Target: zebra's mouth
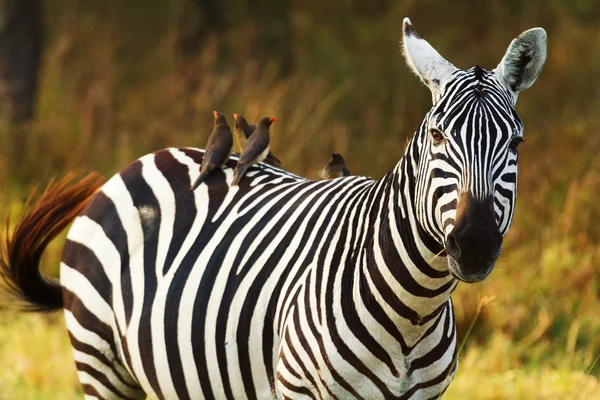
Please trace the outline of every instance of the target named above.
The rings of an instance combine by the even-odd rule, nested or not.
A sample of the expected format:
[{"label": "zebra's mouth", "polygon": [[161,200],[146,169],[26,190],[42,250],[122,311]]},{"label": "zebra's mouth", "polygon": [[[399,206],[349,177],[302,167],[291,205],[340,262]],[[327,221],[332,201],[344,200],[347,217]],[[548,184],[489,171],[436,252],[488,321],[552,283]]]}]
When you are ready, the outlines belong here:
[{"label": "zebra's mouth", "polygon": [[477,272],[469,273],[464,273],[463,271],[465,268],[458,262],[452,257],[448,255],[447,257],[449,270],[452,276],[456,279],[462,282],[469,283],[475,283],[480,282],[484,280],[489,276],[493,269],[495,264],[495,260],[489,263],[486,263],[478,268],[472,268],[472,266],[469,266],[468,270],[474,270]]},{"label": "zebra's mouth", "polygon": [[482,199],[474,197],[470,192],[462,192],[459,197],[457,212],[453,227],[447,234],[444,241],[444,246],[448,255],[448,268],[452,275],[457,279],[464,282],[473,283],[482,281],[487,278],[493,269],[496,261],[501,252],[503,239],[502,235],[498,228],[494,206],[494,197],[489,195]]}]

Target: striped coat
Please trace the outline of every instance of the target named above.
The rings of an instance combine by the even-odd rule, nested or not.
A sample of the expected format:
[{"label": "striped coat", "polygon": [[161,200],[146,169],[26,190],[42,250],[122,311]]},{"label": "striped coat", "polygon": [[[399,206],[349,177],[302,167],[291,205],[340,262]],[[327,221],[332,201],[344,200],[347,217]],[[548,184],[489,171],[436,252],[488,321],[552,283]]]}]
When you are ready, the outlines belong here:
[{"label": "striped coat", "polygon": [[[391,397],[422,390],[433,395],[448,383],[455,349],[454,321],[449,296],[456,284],[441,262],[438,270],[426,263],[435,255],[418,236],[398,248],[394,236],[419,230],[400,215],[410,215],[412,206],[399,196],[407,180],[393,171],[377,182],[360,176],[330,181],[307,181],[266,166],[267,173],[251,173],[238,190],[229,186],[231,170],[212,176],[210,184],[193,193],[187,190],[201,161],[202,152],[192,149],[169,149],[144,157],[110,179],[74,223],[68,236],[61,271],[61,282],[66,291],[67,325],[73,337],[82,324],[80,308],[90,304],[83,323],[104,326],[104,343],[118,343],[117,354],[123,354],[123,366],[153,398],[194,398],[194,393],[203,393],[206,398],[262,398],[281,395],[293,398],[300,394],[346,398],[353,396],[361,398]],[[424,386],[422,376],[430,377]]]}]

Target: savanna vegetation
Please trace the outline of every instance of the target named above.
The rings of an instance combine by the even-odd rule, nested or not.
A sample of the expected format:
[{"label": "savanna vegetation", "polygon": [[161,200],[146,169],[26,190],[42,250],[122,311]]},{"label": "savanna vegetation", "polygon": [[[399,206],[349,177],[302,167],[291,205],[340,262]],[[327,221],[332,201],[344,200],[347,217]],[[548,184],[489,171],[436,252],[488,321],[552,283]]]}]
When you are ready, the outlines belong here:
[{"label": "savanna vegetation", "polygon": [[[267,114],[278,117],[272,131],[272,148],[290,171],[313,179],[333,151],[343,154],[352,172],[377,178],[392,168],[402,155],[405,144],[431,105],[430,93],[407,68],[398,48],[402,17],[409,16],[420,34],[457,67],[466,68],[478,64],[487,69],[496,67],[511,39],[527,28],[543,26],[549,35],[548,63],[535,85],[521,94],[516,108],[525,124],[525,142],[520,148],[519,195],[515,219],[496,270],[483,284],[459,286],[454,296],[460,338],[474,321],[462,353],[458,373],[445,399],[600,399],[600,271],[600,95],[600,6],[591,0],[561,1],[438,1],[348,0],[317,1],[111,0],[54,0],[43,2],[43,42],[34,117],[16,120],[8,113],[0,119],[0,207],[14,218],[21,212],[29,192],[38,183],[73,170],[83,172],[95,170],[109,176],[139,156],[167,146],[203,146],[211,128],[213,108],[225,114],[242,113],[253,119]],[[0,312],[0,399],[81,399],[62,315],[25,315]],[[52,243],[45,256],[46,273],[57,277],[62,238]]]}]

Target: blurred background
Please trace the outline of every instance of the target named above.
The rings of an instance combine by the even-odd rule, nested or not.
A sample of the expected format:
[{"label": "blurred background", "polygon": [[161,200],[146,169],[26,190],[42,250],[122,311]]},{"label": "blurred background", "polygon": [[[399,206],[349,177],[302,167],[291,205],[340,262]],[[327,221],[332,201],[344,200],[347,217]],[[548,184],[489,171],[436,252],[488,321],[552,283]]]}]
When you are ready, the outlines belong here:
[{"label": "blurred background", "polygon": [[[521,94],[516,108],[524,122],[526,142],[520,147],[519,193],[516,217],[495,272],[481,285],[460,285],[454,296],[460,338],[477,316],[460,359],[459,371],[445,399],[600,399],[600,363],[595,363],[600,352],[600,100],[600,6],[591,0],[504,1],[292,0],[3,0],[0,18],[0,208],[16,218],[34,185],[73,170],[83,172],[97,170],[109,177],[137,157],[167,146],[204,146],[212,125],[212,109],[230,117],[235,112],[254,120],[267,114],[278,118],[272,130],[272,148],[289,171],[314,179],[333,151],[343,154],[352,173],[380,178],[402,157],[405,143],[431,106],[431,94],[406,67],[398,47],[403,17],[409,16],[420,34],[457,67],[465,69],[477,64],[489,70],[497,65],[511,40],[524,30],[541,25],[549,35],[548,61],[535,85]],[[0,313],[0,399],[81,399],[62,314],[44,316]],[[56,240],[45,255],[48,275],[57,276],[62,240]],[[482,308],[482,300],[494,299]]]}]

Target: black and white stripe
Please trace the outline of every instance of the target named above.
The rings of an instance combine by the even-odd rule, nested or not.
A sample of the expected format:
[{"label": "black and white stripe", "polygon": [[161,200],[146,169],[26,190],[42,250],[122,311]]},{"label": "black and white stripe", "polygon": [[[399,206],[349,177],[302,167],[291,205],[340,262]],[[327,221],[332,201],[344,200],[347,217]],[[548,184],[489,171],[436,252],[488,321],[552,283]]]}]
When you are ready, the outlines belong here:
[{"label": "black and white stripe", "polygon": [[[522,137],[523,125],[512,105],[512,100],[507,90],[499,85],[492,72],[485,71],[479,67],[474,67],[466,71],[457,70],[453,72],[453,80],[448,85],[443,96],[428,113],[420,127],[413,143],[413,159],[418,160],[419,178],[417,182],[416,196],[427,201],[420,202],[417,211],[418,217],[429,234],[443,243],[444,239],[454,226],[457,204],[461,193],[468,192],[475,200],[482,201],[489,196],[493,197],[497,221],[502,235],[507,233],[512,221],[516,197],[517,173],[517,152],[509,148],[511,141]],[[428,132],[431,128],[446,133],[446,139],[442,145],[433,146]]]},{"label": "black and white stripe", "polygon": [[[69,301],[65,304],[68,329],[77,342],[105,355],[104,360],[82,350],[74,352],[83,380],[103,398],[136,397],[132,387],[137,385],[152,398],[174,398],[296,398],[303,393],[310,398],[388,398],[416,394],[424,398],[437,396],[451,380],[450,368],[456,348],[453,314],[449,296],[456,284],[442,263],[428,264],[440,248],[416,222],[413,203],[415,187],[408,157],[378,182],[359,176],[329,181],[308,181],[267,166],[263,173],[254,168],[238,189],[229,186],[233,170],[219,171],[193,193],[187,189],[197,173],[203,152],[195,149],[168,149],[143,157],[112,178],[74,223],[68,236],[60,277]],[[91,326],[103,327],[98,333]]]}]

